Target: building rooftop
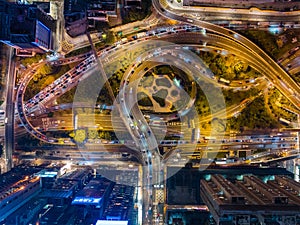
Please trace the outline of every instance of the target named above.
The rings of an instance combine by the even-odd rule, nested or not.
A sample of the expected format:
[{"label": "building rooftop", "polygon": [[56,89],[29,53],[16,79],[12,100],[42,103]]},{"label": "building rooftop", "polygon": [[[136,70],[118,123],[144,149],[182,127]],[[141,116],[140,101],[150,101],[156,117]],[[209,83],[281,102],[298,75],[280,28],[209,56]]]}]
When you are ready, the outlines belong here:
[{"label": "building rooftop", "polygon": [[11,195],[23,190],[28,186],[33,184],[39,181],[39,177],[28,177],[28,176],[23,179],[22,179],[8,187],[0,193],[0,201],[5,198]]},{"label": "building rooftop", "polygon": [[84,178],[87,174],[91,172],[92,171],[88,168],[83,168],[85,169],[77,169],[65,174],[66,175],[61,176],[60,179],[71,180],[78,180],[78,181]]},{"label": "building rooftop", "polygon": [[101,11],[103,12],[114,11],[116,7],[116,0],[90,0],[88,3],[88,11]]},{"label": "building rooftop", "polygon": [[29,167],[20,165],[14,168],[8,172],[0,175],[0,193],[4,193],[16,186],[21,184],[23,185],[22,181],[26,182],[24,183],[28,182],[29,178],[41,170],[41,169],[34,167]]},{"label": "building rooftop", "polygon": [[167,203],[171,205],[174,204],[198,204],[200,205],[204,203],[200,197],[200,188],[199,184],[201,179],[205,179],[206,177],[214,174],[218,174],[225,175],[228,177],[238,177],[247,174],[251,174],[260,177],[271,175],[281,175],[293,177],[292,173],[283,168],[262,168],[251,166],[222,167],[218,166],[212,166],[204,170],[200,170],[197,168],[181,168],[178,172],[178,168],[168,167],[167,171],[167,175],[169,178],[167,181]]},{"label": "building rooftop", "polygon": [[220,0],[184,0],[182,5],[188,6],[186,5],[203,6],[218,7],[223,6],[221,7],[236,8],[257,8],[266,10],[266,9],[270,10],[283,11],[290,11],[291,9],[298,10],[300,5],[299,1],[281,0],[228,0],[224,1]]},{"label": "building rooftop", "polygon": [[59,207],[50,207],[50,208],[46,210],[46,211],[41,218],[41,224],[58,224],[59,219],[63,216],[63,208]]},{"label": "building rooftop", "polygon": [[210,210],[210,211],[215,218],[219,218],[227,214],[240,214],[245,213],[249,214],[253,213],[274,214],[284,215],[287,214],[289,215],[295,213],[300,215],[300,183],[295,182],[291,178],[283,176],[272,176],[268,177],[263,180],[258,178],[255,176],[243,176],[242,179],[231,181],[225,178],[221,175],[212,175],[210,180],[201,180],[200,189],[200,193],[201,197]]},{"label": "building rooftop", "polygon": [[131,208],[133,208],[133,201],[134,187],[122,185],[120,184],[115,184],[113,189],[109,197],[109,200],[107,208],[105,209],[103,217],[108,220],[128,220],[128,214]]},{"label": "building rooftop", "polygon": [[88,204],[97,205],[101,204],[102,200],[102,198],[110,192],[110,188],[111,188],[113,183],[107,179],[102,177],[99,177],[92,179],[82,190],[77,193],[75,198],[72,202],[72,204]]},{"label": "building rooftop", "polygon": [[46,205],[47,201],[46,199],[40,198],[33,198],[20,207],[10,215],[6,218],[6,223],[9,224],[18,224],[18,223],[20,220],[20,218],[24,219],[25,217],[27,221],[29,221],[34,217],[35,213],[35,212],[39,211],[42,207]]},{"label": "building rooftop", "polygon": [[72,197],[75,189],[76,186],[77,188],[78,182],[76,181],[58,180],[53,184],[53,186],[52,187],[48,189],[44,189],[40,195],[42,197],[61,198],[68,198]]},{"label": "building rooftop", "polygon": [[51,49],[52,45],[51,35],[50,33],[55,30],[56,24],[52,18],[36,5],[23,4],[19,4],[3,1],[5,0],[0,0],[0,41],[9,45],[24,49],[30,49],[37,52],[43,52],[43,50]]}]

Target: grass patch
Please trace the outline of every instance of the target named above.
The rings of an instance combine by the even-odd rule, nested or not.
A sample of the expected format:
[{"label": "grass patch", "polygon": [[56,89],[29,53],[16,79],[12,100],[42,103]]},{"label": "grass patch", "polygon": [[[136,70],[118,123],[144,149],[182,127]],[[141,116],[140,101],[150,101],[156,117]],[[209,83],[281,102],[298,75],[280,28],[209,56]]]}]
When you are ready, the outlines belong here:
[{"label": "grass patch", "polygon": [[240,130],[241,128],[258,129],[265,129],[267,128],[274,129],[279,127],[279,122],[271,118],[271,116],[266,109],[265,103],[263,97],[259,97],[249,104],[249,106],[242,111],[239,115],[239,116],[231,118],[228,122],[230,129],[235,130]]},{"label": "grass patch", "polygon": [[24,96],[24,100],[26,101],[28,100],[38,93],[43,89],[50,84],[55,80],[70,70],[70,69],[69,65],[65,65],[63,66],[54,68],[55,72],[50,75],[48,75],[40,73],[37,72],[34,76],[29,83],[26,89]]},{"label": "grass patch", "polygon": [[151,107],[153,106],[153,104],[151,100],[148,95],[143,92],[138,92],[137,95],[138,103],[140,106]]},{"label": "grass patch", "polygon": [[276,42],[276,36],[272,34],[268,31],[262,30],[243,30],[245,31],[241,31],[241,33],[258,45],[260,47],[265,50],[268,54],[274,57],[275,57],[278,55],[279,51],[279,49]]},{"label": "grass patch", "polygon": [[161,86],[163,86],[169,88],[171,87],[171,85],[170,81],[166,78],[159,78],[155,80],[156,85]]},{"label": "grass patch", "polygon": [[153,99],[161,106],[159,107],[165,107],[166,103],[165,105],[165,98],[167,97],[168,93],[169,92],[165,89],[162,89],[156,92],[156,93],[152,95]]},{"label": "grass patch", "polygon": [[178,91],[176,90],[172,90],[171,93],[172,98],[173,97],[177,97],[178,95]]},{"label": "grass patch", "polygon": [[76,90],[76,87],[74,87],[62,95],[58,98],[57,97],[57,102],[58,104],[71,103],[73,102]]},{"label": "grass patch", "polygon": [[142,85],[144,88],[151,87],[153,85],[154,77],[152,74],[145,74],[148,76],[146,76],[141,80],[142,84]]}]

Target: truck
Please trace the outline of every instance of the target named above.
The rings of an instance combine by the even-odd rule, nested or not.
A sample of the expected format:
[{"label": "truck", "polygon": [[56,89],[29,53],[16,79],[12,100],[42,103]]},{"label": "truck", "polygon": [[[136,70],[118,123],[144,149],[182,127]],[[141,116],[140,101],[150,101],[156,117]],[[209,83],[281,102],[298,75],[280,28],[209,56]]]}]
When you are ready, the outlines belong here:
[{"label": "truck", "polygon": [[260,27],[269,27],[270,23],[268,22],[259,22],[256,24]]},{"label": "truck", "polygon": [[204,139],[207,140],[216,140],[216,137],[210,136],[205,136]]},{"label": "truck", "polygon": [[121,43],[124,43],[128,41],[129,40],[125,37],[121,39]]}]

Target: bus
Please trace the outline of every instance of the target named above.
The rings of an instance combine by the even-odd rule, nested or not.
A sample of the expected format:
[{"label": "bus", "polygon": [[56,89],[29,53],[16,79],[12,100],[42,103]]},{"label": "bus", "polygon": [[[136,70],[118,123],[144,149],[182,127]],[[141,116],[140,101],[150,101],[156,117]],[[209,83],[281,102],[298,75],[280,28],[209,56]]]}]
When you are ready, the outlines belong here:
[{"label": "bus", "polygon": [[219,81],[220,82],[224,83],[229,85],[230,83],[230,81],[223,78],[220,78]]},{"label": "bus", "polygon": [[204,139],[207,140],[216,140],[216,137],[210,136],[205,136]]},{"label": "bus", "polygon": [[280,116],[279,121],[288,125],[291,123],[291,122],[281,117]]},{"label": "bus", "polygon": [[194,129],[195,128],[195,124],[194,119],[190,119],[192,120],[189,120],[189,125],[188,123],[189,127],[190,128]]},{"label": "bus", "polygon": [[197,128],[193,128],[192,131],[192,136],[191,141],[194,142],[199,140],[200,138],[200,129],[199,128],[195,129]]}]

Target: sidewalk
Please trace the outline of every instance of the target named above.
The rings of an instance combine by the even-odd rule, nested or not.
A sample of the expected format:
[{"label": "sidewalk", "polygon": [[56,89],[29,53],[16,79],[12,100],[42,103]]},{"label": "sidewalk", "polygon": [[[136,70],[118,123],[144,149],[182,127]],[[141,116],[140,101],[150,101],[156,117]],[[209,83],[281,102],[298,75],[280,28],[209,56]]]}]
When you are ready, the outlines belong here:
[{"label": "sidewalk", "polygon": [[6,45],[3,44],[2,46],[3,48],[3,52],[1,51],[0,59],[2,66],[1,68],[0,66],[1,72],[1,79],[2,81],[0,85],[1,85],[0,96],[0,101],[4,101],[2,105],[0,105],[0,109],[2,110],[6,108],[5,107],[6,101],[5,103],[7,88],[6,89],[7,84],[6,86],[7,67],[7,63],[6,59],[8,58],[7,50],[8,50]]},{"label": "sidewalk", "polygon": [[[7,82],[8,66],[8,62],[5,60],[9,58],[8,53],[9,48],[5,45],[4,44],[2,54],[0,55],[2,63],[1,74],[2,80],[0,94],[0,101],[4,101],[3,102],[0,106],[0,111],[5,111],[6,107],[6,103],[7,87]],[[0,117],[0,126],[4,125],[5,114],[2,116],[1,114]],[[2,132],[0,135],[1,136],[2,136]],[[2,73],[4,73],[3,75],[2,77]],[[4,132],[3,135],[4,137]]]}]

